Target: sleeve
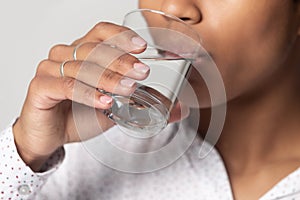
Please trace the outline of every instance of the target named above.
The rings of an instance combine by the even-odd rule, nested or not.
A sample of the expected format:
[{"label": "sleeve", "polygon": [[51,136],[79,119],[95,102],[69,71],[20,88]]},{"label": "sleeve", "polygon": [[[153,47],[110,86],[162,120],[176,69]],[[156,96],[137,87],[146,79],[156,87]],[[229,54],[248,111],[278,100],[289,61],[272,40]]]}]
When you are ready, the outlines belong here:
[{"label": "sleeve", "polygon": [[26,165],[20,157],[17,151],[12,130],[12,125],[5,130],[0,133],[0,200],[17,200],[34,199],[34,197],[40,190],[46,181],[49,176],[56,170],[63,160],[65,155],[64,148],[61,148],[54,152],[42,168],[42,173],[36,173],[31,170],[31,168]]}]

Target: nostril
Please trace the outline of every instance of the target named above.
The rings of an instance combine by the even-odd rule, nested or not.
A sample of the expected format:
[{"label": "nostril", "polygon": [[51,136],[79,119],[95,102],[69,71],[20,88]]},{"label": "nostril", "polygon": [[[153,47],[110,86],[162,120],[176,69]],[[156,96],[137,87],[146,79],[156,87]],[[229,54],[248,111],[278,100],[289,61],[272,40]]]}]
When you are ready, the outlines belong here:
[{"label": "nostril", "polygon": [[180,17],[181,20],[186,21],[190,21],[192,19],[188,17]]},{"label": "nostril", "polygon": [[188,17],[180,17],[181,20],[188,24],[195,24],[199,22],[197,19],[197,21],[192,18]]},{"label": "nostril", "polygon": [[160,9],[162,11],[171,15],[175,16],[179,18],[185,22],[192,25],[200,22],[202,18],[201,16],[202,16],[201,12],[197,5],[196,5],[193,3],[190,2],[193,0],[165,0],[160,2],[162,2]]},{"label": "nostril", "polygon": [[196,17],[179,17],[181,20],[188,24],[192,24],[190,25],[198,23],[202,20],[201,19],[200,14],[198,18],[198,16]]}]

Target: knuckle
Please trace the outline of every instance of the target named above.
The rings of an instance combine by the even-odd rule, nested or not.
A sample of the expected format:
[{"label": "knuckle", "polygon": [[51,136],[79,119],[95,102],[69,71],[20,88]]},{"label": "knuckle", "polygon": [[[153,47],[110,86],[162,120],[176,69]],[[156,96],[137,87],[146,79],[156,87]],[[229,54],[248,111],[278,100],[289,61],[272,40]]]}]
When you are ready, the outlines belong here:
[{"label": "knuckle", "polygon": [[134,63],[138,62],[138,59],[128,54],[124,54],[122,55],[116,59],[116,64],[118,68],[123,67],[129,67],[131,68]]},{"label": "knuckle", "polygon": [[106,30],[114,30],[114,32],[122,32],[128,30],[129,30],[129,28],[122,26],[109,22],[102,21],[104,22],[100,22],[95,25],[94,28],[95,29],[100,32],[103,32],[104,30],[108,31]]},{"label": "knuckle", "polygon": [[116,75],[113,71],[109,70],[105,70],[102,75],[102,76],[105,80],[106,81],[111,81],[115,79],[115,75]]},{"label": "knuckle", "polygon": [[85,62],[77,61],[70,63],[70,65],[68,65],[68,66],[71,72],[72,70],[75,75],[78,71],[79,73],[83,67],[84,65],[85,67]]},{"label": "knuckle", "polygon": [[80,39],[76,39],[72,44],[73,45],[77,45],[81,43],[82,38],[78,38]]},{"label": "knuckle", "polygon": [[96,69],[100,68],[99,67],[97,64],[87,61],[83,61],[85,62],[77,63],[76,69],[78,69],[78,75],[83,74],[83,75],[85,74],[94,75],[98,74],[96,75],[101,75],[101,73],[99,73]]},{"label": "knuckle", "polygon": [[119,67],[123,66],[126,62],[126,58],[123,57],[125,56],[121,56],[116,59],[116,63],[117,67]]},{"label": "knuckle", "polygon": [[31,93],[31,92],[36,90],[39,84],[39,78],[38,77],[34,77],[30,82],[29,87],[29,93]]},{"label": "knuckle", "polygon": [[67,77],[63,79],[63,88],[67,95],[67,97],[71,97],[71,95],[75,85],[75,80],[71,78],[67,78]]},{"label": "knuckle", "polygon": [[36,71],[36,76],[38,76],[44,73],[47,68],[50,68],[48,67],[50,63],[51,62],[47,59],[42,60],[40,63],[39,63],[37,68]]},{"label": "knuckle", "polygon": [[62,48],[63,50],[64,45],[59,44],[54,46],[50,49],[49,53],[48,57],[50,58],[48,59],[53,59],[62,52]]},{"label": "knuckle", "polygon": [[89,101],[89,100],[94,98],[95,92],[97,90],[92,90],[89,88],[87,88],[83,90],[83,96],[82,97],[86,100],[84,101]]},{"label": "knuckle", "polygon": [[112,26],[112,23],[108,22],[101,22],[97,23],[94,27],[94,29],[96,29],[101,30],[109,27]]},{"label": "knuckle", "polygon": [[132,64],[138,62],[138,59],[135,57],[128,54],[125,54],[120,57],[128,63]]},{"label": "knuckle", "polygon": [[28,88],[28,94],[33,94],[39,96],[43,93],[44,93],[43,85],[43,81],[45,81],[42,79],[46,77],[41,77],[35,76],[30,82]]}]

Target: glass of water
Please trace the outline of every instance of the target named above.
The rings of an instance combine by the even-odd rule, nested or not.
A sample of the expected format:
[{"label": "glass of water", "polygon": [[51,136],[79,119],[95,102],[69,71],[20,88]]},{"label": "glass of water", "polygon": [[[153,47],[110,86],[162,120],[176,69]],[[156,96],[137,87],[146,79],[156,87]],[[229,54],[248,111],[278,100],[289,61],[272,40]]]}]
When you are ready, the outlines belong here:
[{"label": "glass of water", "polygon": [[124,18],[123,25],[128,27],[133,30],[143,38],[147,43],[147,48],[142,54],[132,54],[150,67],[150,73],[147,79],[138,82],[138,86],[134,93],[130,96],[125,96],[113,94],[114,103],[111,109],[105,111],[106,115],[113,120],[125,131],[138,137],[148,137],[160,132],[167,125],[171,110],[177,101],[177,98],[187,79],[192,66],[191,64],[198,54],[200,38],[196,32],[187,24],[178,18],[159,11],[146,9],[138,9],[127,14]]}]

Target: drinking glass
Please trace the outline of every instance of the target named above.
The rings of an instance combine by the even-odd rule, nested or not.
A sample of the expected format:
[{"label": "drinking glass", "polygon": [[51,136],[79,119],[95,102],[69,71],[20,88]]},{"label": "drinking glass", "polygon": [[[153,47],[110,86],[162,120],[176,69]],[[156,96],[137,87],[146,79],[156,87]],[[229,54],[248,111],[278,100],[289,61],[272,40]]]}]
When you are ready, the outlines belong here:
[{"label": "drinking glass", "polygon": [[105,111],[106,115],[113,120],[124,130],[128,133],[133,133],[139,137],[148,137],[160,132],[167,124],[172,109],[178,98],[177,98],[187,79],[191,68],[191,64],[197,56],[200,39],[198,35],[190,26],[180,19],[160,11],[147,9],[137,9],[126,14],[124,18],[123,25],[128,27],[141,36],[147,43],[147,48],[142,54],[131,54],[150,67],[150,75],[144,80],[138,82],[138,87],[131,96],[124,96],[116,94],[111,94],[114,100],[114,104],[110,109]]}]

